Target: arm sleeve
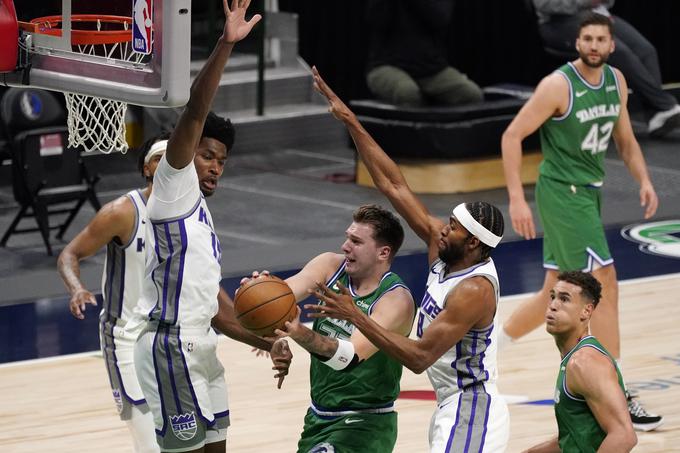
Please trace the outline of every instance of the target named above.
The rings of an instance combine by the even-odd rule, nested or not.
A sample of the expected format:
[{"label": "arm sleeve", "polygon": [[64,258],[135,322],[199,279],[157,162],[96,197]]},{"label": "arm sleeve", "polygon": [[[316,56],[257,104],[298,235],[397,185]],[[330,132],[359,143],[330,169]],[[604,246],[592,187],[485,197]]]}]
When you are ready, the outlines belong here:
[{"label": "arm sleeve", "polygon": [[184,216],[192,211],[201,196],[197,173],[192,162],[181,169],[175,169],[168,163],[164,154],[161,159],[154,175],[153,186],[148,209],[149,218],[154,221],[167,220]]}]

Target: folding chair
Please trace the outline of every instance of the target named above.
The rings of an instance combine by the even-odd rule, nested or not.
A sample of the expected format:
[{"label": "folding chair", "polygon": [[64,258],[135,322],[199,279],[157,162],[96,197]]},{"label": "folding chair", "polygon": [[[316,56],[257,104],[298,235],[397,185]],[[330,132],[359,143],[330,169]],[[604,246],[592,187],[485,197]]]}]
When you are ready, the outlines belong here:
[{"label": "folding chair", "polygon": [[[12,234],[40,231],[49,255],[53,255],[48,233],[52,229],[58,229],[57,238],[61,239],[85,201],[89,200],[96,211],[101,207],[94,187],[99,178],[90,176],[82,160],[80,150],[67,147],[68,132],[65,108],[52,93],[44,90],[11,88],[4,94],[0,103],[0,115],[12,156],[12,179],[14,198],[21,208],[0,240],[0,245],[4,247]],[[38,224],[37,228],[17,228],[22,217],[33,216]],[[50,216],[54,214],[67,214],[65,220],[58,225],[50,226]],[[71,207],[63,207],[68,203],[72,203]],[[55,209],[49,208],[57,204]]]}]

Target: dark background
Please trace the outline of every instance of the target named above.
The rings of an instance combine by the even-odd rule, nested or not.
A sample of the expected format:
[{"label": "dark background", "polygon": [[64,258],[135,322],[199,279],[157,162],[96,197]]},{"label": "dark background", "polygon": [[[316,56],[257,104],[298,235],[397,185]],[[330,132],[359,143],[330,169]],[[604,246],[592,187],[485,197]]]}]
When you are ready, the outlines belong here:
[{"label": "dark background", "polygon": [[[450,62],[482,86],[504,82],[534,85],[545,75],[562,62],[549,58],[542,49],[535,19],[525,6],[525,0],[455,0],[454,17],[448,41]],[[281,11],[296,12],[299,16],[299,39],[300,55],[311,65],[316,65],[333,88],[345,99],[368,97],[368,92],[364,80],[368,30],[370,26],[365,20],[365,0],[279,0]],[[680,81],[680,60],[677,56],[680,39],[680,0],[618,0],[612,11],[632,24],[656,46],[659,55],[664,82]],[[204,58],[218,36],[221,25],[221,0],[194,0],[192,4],[193,24],[192,28],[193,58]],[[116,14],[130,14],[132,0],[72,0],[73,12],[98,12]],[[14,0],[20,20],[60,12],[61,0]],[[254,0],[250,10],[254,12],[261,8],[262,0]],[[247,42],[238,48],[242,50],[256,47]]]},{"label": "dark background", "polygon": [[[542,49],[535,18],[525,7],[525,0],[455,0],[454,19],[449,38],[449,59],[451,64],[464,72],[482,86],[503,82],[533,85],[560,63],[545,55]],[[348,99],[366,97],[368,93],[363,77],[367,48],[366,41],[369,24],[364,21],[365,0],[326,1],[310,0],[280,0],[280,9],[299,13],[300,54],[309,63],[317,66],[330,84],[342,96]],[[617,0],[612,12],[627,20],[655,45],[659,54],[664,83],[680,81],[680,60],[677,55],[680,42],[680,2],[676,0]]]}]

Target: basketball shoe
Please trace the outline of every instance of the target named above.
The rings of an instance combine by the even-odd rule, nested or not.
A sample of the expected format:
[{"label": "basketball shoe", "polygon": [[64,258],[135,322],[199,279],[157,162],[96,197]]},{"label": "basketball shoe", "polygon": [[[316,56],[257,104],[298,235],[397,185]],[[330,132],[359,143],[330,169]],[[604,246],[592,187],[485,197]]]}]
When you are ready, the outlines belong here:
[{"label": "basketball shoe", "polygon": [[664,421],[663,417],[658,415],[647,412],[637,399],[637,395],[632,395],[631,392],[626,392],[628,408],[634,429],[638,431],[651,431],[662,425]]}]

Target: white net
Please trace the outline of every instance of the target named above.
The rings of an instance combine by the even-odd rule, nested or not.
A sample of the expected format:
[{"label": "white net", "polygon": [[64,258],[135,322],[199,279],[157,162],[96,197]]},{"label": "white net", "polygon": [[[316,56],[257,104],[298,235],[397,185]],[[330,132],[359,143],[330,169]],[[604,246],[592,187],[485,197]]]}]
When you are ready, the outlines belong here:
[{"label": "white net", "polygon": [[[120,152],[125,153],[127,149],[125,115],[128,106],[125,102],[66,92],[65,94],[68,113],[68,122],[69,134],[68,145],[74,147],[81,147],[86,151],[98,151],[103,153]],[[73,50],[86,55],[104,56],[108,59],[139,63],[144,59],[145,55],[133,51],[130,41],[101,44],[92,44],[74,45]],[[101,20],[96,20],[96,28],[99,32],[102,27]],[[121,24],[124,29],[128,30],[128,22]]]},{"label": "white net", "polygon": [[73,147],[81,147],[86,151],[92,151],[96,150],[107,154],[115,151],[125,153],[127,149],[125,115],[127,108],[127,104],[123,102],[71,93],[65,93],[68,116],[67,124],[69,129],[68,146]]}]

